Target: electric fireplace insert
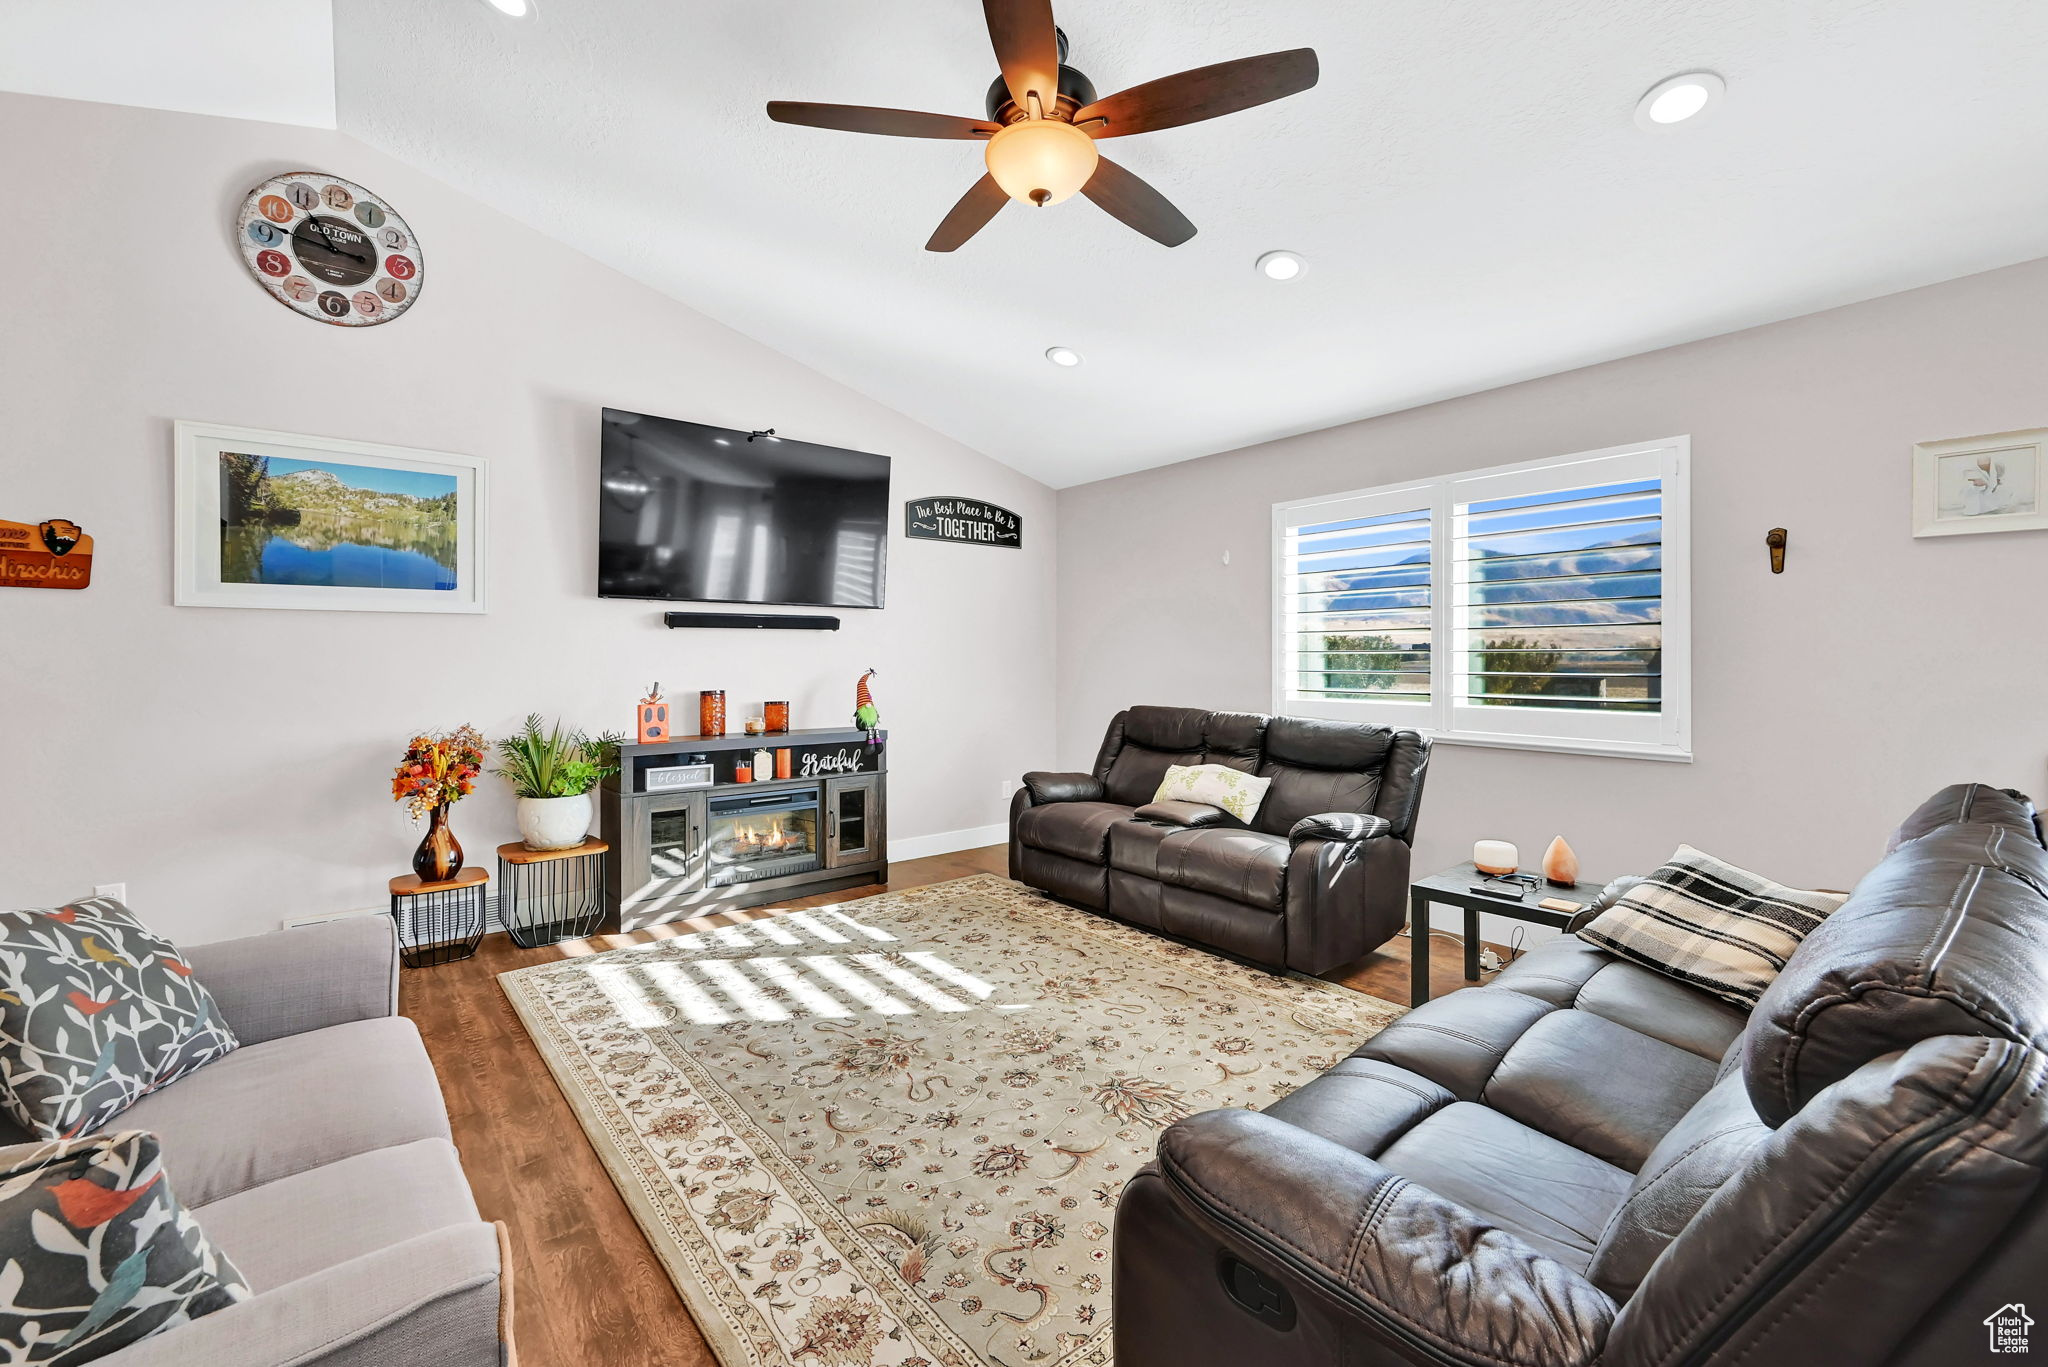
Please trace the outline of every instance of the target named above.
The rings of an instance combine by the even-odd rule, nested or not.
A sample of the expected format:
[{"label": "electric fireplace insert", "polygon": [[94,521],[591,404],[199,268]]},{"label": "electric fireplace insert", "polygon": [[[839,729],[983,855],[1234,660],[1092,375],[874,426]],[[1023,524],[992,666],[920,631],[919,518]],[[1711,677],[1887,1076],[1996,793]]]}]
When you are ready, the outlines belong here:
[{"label": "electric fireplace insert", "polygon": [[818,837],[820,806],[816,787],[792,791],[714,793],[708,801],[707,885],[722,886],[807,872],[823,868],[822,851]]}]

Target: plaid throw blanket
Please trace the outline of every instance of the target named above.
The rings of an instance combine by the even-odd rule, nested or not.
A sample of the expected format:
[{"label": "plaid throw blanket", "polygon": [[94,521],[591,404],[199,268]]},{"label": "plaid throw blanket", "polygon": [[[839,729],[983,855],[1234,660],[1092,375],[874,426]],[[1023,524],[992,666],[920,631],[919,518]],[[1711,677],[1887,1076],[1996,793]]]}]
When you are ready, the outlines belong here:
[{"label": "plaid throw blanket", "polygon": [[1788,888],[1683,844],[1668,862],[1577,931],[1578,936],[1617,956],[1688,983],[1744,1009],[1751,1009],[1803,939],[1846,900],[1844,895]]}]

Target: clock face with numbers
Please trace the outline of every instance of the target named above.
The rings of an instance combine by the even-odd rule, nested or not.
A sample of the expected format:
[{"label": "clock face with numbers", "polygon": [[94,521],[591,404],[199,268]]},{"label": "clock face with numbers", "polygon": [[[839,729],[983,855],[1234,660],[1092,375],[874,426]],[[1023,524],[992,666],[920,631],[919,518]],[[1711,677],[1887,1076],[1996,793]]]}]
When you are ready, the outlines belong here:
[{"label": "clock face with numbers", "polygon": [[408,309],[420,294],[424,259],[410,227],[388,204],[356,183],[330,175],[305,172],[274,177],[249,193],[236,224],[237,241],[250,272],[275,299],[303,315],[340,326],[370,326],[390,321]]}]

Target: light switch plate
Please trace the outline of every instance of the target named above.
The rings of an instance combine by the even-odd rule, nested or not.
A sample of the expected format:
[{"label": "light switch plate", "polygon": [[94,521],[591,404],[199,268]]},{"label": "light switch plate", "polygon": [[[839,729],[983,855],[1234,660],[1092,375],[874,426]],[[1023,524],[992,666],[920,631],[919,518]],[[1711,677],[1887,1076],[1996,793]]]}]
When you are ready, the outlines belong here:
[{"label": "light switch plate", "polygon": [[93,890],[94,897],[108,898],[126,904],[128,897],[128,891],[125,882],[96,885]]}]

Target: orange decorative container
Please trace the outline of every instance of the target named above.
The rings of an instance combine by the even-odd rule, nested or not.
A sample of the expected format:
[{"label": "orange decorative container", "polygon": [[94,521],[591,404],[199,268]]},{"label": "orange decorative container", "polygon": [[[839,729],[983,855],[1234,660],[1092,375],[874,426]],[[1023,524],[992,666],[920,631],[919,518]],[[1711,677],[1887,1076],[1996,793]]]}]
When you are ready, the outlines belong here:
[{"label": "orange decorative container", "polygon": [[669,705],[661,695],[658,683],[638,704],[637,731],[639,743],[645,744],[661,742],[670,738],[671,732]]},{"label": "orange decorative container", "polygon": [[792,777],[793,764],[792,759],[792,752],[788,747],[775,750],[775,778],[780,779],[788,779]]},{"label": "orange decorative container", "polygon": [[763,704],[767,731],[773,733],[787,732],[790,728],[790,703],[785,701],[769,701]]},{"label": "orange decorative container", "polygon": [[734,783],[749,783],[754,781],[754,775],[749,756],[748,760],[736,764],[734,772]]},{"label": "orange decorative container", "polygon": [[726,696],[724,690],[705,690],[700,693],[700,735],[709,737],[726,735]]}]

